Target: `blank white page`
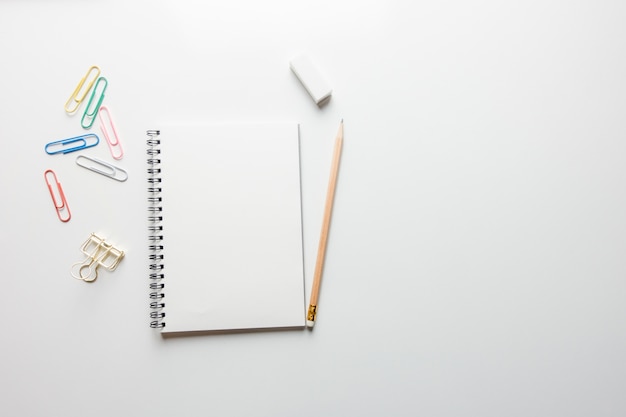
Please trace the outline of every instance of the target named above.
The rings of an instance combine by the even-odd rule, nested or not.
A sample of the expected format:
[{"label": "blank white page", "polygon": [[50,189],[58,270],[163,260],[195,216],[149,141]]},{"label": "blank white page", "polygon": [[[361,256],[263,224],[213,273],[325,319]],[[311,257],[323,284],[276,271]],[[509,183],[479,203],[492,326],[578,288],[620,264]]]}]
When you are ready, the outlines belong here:
[{"label": "blank white page", "polygon": [[300,177],[299,132],[298,123],[270,123],[256,124],[224,123],[219,124],[163,126],[160,135],[163,221],[165,318],[163,332],[209,331],[296,327],[304,326],[305,314]]}]

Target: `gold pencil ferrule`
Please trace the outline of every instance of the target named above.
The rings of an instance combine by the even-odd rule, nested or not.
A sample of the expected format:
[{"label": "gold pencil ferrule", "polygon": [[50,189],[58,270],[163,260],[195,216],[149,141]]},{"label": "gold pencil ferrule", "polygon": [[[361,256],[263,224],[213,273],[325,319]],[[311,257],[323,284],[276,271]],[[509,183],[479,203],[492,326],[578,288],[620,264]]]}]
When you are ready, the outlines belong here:
[{"label": "gold pencil ferrule", "polygon": [[316,305],[311,304],[309,307],[307,315],[307,320],[310,321],[315,321],[316,315]]}]

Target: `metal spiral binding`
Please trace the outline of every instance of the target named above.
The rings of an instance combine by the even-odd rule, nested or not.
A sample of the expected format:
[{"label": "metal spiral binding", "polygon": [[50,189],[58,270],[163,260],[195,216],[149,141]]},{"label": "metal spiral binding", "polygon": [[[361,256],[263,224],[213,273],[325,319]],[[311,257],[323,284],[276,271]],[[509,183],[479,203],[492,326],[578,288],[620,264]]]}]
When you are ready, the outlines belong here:
[{"label": "metal spiral binding", "polygon": [[164,281],[163,229],[162,222],[163,218],[161,205],[162,201],[161,193],[162,191],[161,184],[160,151],[159,147],[160,143],[160,131],[156,130],[148,130],[147,149],[148,176],[147,183],[148,196],[149,246],[150,253],[149,257],[150,263],[150,309],[152,310],[150,314],[150,327],[155,328],[161,328],[165,327],[165,313],[163,309],[165,305],[164,299],[165,295],[163,291],[165,286]]}]

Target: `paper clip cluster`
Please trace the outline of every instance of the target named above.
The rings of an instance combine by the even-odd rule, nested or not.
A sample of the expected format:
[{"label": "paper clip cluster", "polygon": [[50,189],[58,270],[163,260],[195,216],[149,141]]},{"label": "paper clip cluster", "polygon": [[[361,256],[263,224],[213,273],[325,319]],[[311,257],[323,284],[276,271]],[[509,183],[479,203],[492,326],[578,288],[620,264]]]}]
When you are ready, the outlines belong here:
[{"label": "paper clip cluster", "polygon": [[83,261],[79,261],[71,266],[71,273],[74,278],[87,282],[91,282],[97,279],[98,273],[98,268],[102,267],[110,271],[114,271],[124,257],[124,251],[121,250],[108,243],[102,238],[93,233],[82,245],[81,250],[86,257]]},{"label": "paper clip cluster", "polygon": [[[81,128],[90,129],[98,116],[100,127],[108,145],[112,157],[116,160],[122,159],[124,152],[110,111],[103,103],[109,80],[100,76],[101,72],[99,67],[94,65],[89,68],[87,72],[81,79],[65,104],[64,109],[70,115],[76,113],[91,91],[91,93],[81,119]],[[50,155],[62,154],[62,155],[94,147],[99,144],[100,138],[93,132],[50,142],[45,145],[45,152]],[[121,168],[99,159],[81,155],[77,157],[75,161],[78,166],[120,182],[126,181],[128,177],[127,172]],[[63,222],[67,222],[71,219],[71,215],[65,194],[55,172],[48,168],[44,174],[58,217]]]}]

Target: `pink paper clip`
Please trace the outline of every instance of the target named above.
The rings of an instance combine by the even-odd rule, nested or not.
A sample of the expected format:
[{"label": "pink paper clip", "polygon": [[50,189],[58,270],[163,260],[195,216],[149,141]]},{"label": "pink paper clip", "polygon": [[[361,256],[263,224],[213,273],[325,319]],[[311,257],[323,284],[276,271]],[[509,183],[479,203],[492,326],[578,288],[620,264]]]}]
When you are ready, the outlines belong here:
[{"label": "pink paper clip", "polygon": [[[65,196],[61,185],[57,178],[55,172],[49,169],[44,172],[44,177],[54,204],[57,214],[58,218],[63,222],[68,222],[71,218],[71,213]],[[52,186],[54,182],[56,189],[56,193],[58,193],[59,198],[58,200],[56,196]],[[53,181],[51,181],[49,177],[51,174]]]},{"label": "pink paper clip", "polygon": [[[98,114],[100,122],[100,127],[106,140],[108,144],[113,158],[117,160],[122,159],[123,155],[123,150],[110,112],[108,108],[104,105],[100,107]],[[106,112],[106,117],[102,116]],[[108,119],[108,122],[105,122],[105,119]]]}]

